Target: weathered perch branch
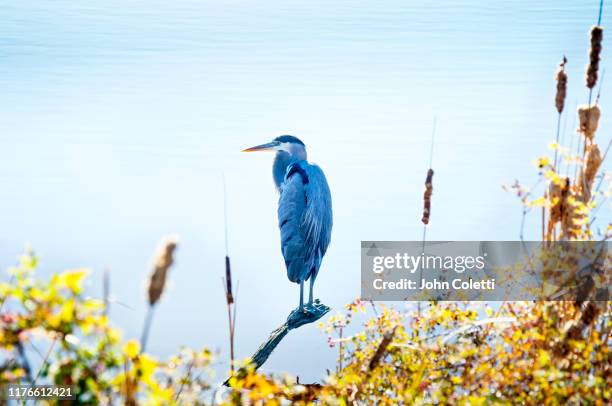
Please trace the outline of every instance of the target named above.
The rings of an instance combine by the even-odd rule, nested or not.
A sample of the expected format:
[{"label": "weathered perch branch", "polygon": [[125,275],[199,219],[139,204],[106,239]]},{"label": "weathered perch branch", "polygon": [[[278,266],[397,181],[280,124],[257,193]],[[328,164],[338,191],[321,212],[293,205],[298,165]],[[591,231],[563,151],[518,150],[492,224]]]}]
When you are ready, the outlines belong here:
[{"label": "weathered perch branch", "polygon": [[[292,310],[287,319],[283,324],[272,332],[267,340],[258,348],[250,359],[250,363],[247,367],[252,367],[256,370],[264,364],[270,355],[290,330],[296,329],[304,325],[312,323],[318,320],[329,312],[330,308],[322,303],[317,298],[312,306],[308,306],[304,312],[297,309]],[[236,372],[237,377],[243,376],[246,372],[245,366]],[[224,383],[225,386],[229,386],[230,377]]]}]

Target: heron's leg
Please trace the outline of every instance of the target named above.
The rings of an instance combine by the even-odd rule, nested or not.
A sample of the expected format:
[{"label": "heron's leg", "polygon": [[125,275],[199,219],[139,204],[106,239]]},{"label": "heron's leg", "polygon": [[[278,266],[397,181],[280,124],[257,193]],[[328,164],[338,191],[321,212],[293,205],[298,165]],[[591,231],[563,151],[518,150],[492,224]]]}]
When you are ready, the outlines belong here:
[{"label": "heron's leg", "polygon": [[303,301],[304,281],[301,281],[300,284],[300,296],[299,309],[303,311],[304,305]]},{"label": "heron's leg", "polygon": [[313,301],[313,290],[315,278],[314,275],[311,275],[310,280],[309,299],[307,304],[310,305],[312,305]]}]

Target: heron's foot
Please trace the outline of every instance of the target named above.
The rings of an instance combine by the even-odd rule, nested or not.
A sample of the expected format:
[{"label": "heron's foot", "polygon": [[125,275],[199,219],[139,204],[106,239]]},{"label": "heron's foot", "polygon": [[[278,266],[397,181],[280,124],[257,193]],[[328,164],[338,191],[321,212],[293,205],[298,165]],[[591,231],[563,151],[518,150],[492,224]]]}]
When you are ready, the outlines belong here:
[{"label": "heron's foot", "polygon": [[307,313],[318,313],[324,310],[327,306],[326,306],[322,304],[321,303],[319,299],[315,299],[317,300],[307,302],[303,307],[303,311]]},{"label": "heron's foot", "polygon": [[310,303],[306,303],[303,307],[299,307],[292,311],[289,316],[287,320],[289,328],[290,329],[296,328],[304,324],[311,323],[319,319],[328,312],[329,312],[330,308],[322,303],[317,299]]}]

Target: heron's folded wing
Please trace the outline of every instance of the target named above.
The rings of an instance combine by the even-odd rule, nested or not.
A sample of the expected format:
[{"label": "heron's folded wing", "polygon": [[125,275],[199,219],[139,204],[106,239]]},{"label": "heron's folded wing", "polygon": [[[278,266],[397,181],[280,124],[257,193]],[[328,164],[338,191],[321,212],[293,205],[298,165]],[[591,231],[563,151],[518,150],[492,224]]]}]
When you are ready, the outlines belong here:
[{"label": "heron's folded wing", "polygon": [[306,210],[306,198],[303,177],[298,173],[289,173],[289,171],[281,187],[278,208],[278,218],[281,237],[281,249],[286,265],[288,278],[293,282],[299,283],[307,278],[308,272],[306,265],[306,253],[305,236],[301,227],[302,219]]},{"label": "heron's folded wing", "polygon": [[331,232],[333,223],[332,212],[332,204],[330,190],[325,176],[321,168],[316,165],[310,164],[305,164],[304,168],[309,181],[304,184],[305,193],[307,202],[306,207],[302,221],[302,227],[305,237],[305,245],[307,248],[306,257],[315,263],[312,265],[318,270],[320,262],[328,247],[331,239]]}]

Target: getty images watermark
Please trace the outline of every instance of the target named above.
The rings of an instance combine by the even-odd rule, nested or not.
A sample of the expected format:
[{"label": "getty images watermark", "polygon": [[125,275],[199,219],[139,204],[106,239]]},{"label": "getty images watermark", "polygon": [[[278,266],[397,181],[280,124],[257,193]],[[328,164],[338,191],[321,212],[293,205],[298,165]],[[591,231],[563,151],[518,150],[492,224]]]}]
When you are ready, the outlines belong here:
[{"label": "getty images watermark", "polygon": [[361,248],[361,295],[364,300],[596,300],[609,300],[611,276],[610,242],[489,242],[403,242],[363,241]]}]

